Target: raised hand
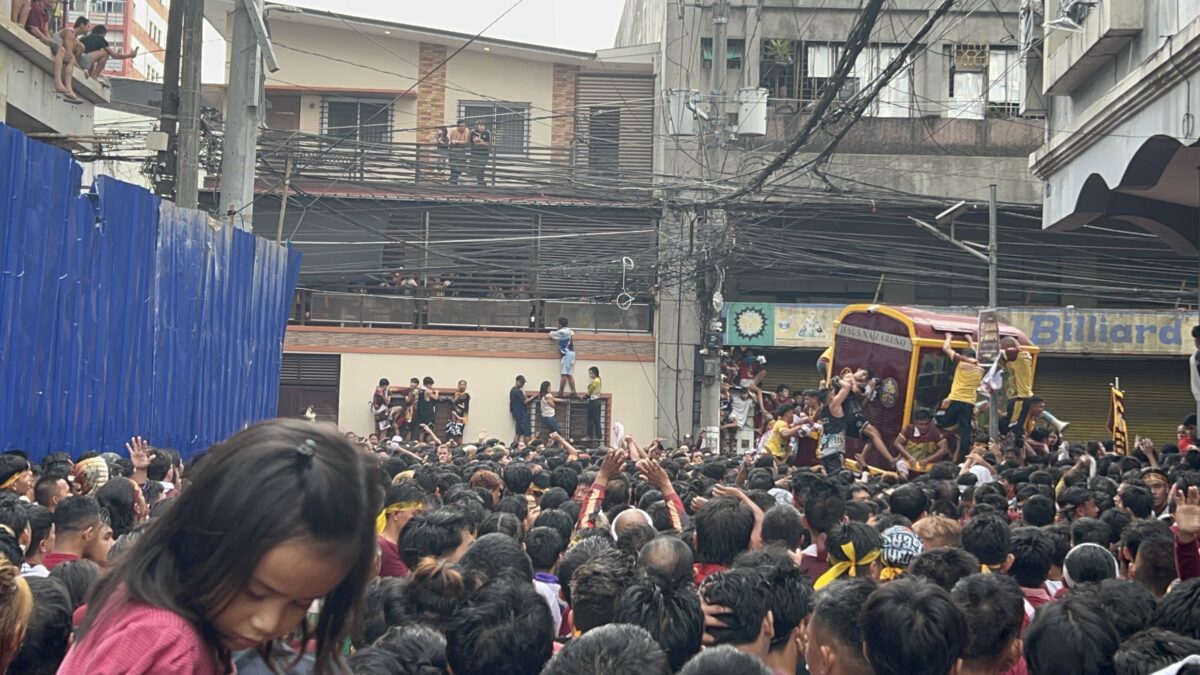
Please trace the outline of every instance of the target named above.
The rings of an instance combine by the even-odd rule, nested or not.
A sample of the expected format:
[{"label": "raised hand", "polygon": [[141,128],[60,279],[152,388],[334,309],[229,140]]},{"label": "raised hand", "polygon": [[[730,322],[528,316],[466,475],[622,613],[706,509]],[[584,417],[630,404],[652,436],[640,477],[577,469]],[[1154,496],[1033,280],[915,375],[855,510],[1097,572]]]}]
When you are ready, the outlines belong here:
[{"label": "raised hand", "polygon": [[620,474],[628,457],[628,453],[624,450],[612,448],[605,456],[598,471],[597,479],[602,478],[607,481]]},{"label": "raised hand", "polygon": [[660,492],[666,494],[673,489],[666,473],[662,468],[657,461],[650,459],[644,459],[637,462],[637,467],[639,471],[645,478],[646,482],[659,488]]},{"label": "raised hand", "polygon": [[1187,489],[1186,493],[1181,493],[1176,496],[1177,502],[1174,518],[1179,531],[1180,539],[1185,542],[1193,542],[1200,533],[1200,488],[1193,486]]},{"label": "raised hand", "polygon": [[133,437],[126,445],[130,458],[132,464],[137,471],[145,470],[149,465],[153,457],[150,445],[146,440],[141,437]]}]

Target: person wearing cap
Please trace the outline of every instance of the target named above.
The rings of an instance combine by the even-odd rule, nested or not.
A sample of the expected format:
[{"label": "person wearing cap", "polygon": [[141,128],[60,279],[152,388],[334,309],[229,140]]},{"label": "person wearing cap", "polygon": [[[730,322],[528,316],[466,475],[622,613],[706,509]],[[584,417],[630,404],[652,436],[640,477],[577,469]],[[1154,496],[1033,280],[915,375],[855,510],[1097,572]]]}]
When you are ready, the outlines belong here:
[{"label": "person wearing cap", "polygon": [[924,549],[924,542],[913,530],[907,527],[897,525],[889,528],[882,532],[883,545],[881,551],[881,559],[883,563],[883,567],[880,572],[880,582],[889,581],[901,577],[912,559],[921,554]]},{"label": "person wearing cap", "polygon": [[510,391],[509,398],[510,414],[514,420],[515,428],[515,433],[512,445],[515,446],[519,443],[527,442],[532,436],[532,428],[527,405],[538,396],[526,396],[523,389],[527,379],[522,375],[517,375],[514,386]]}]

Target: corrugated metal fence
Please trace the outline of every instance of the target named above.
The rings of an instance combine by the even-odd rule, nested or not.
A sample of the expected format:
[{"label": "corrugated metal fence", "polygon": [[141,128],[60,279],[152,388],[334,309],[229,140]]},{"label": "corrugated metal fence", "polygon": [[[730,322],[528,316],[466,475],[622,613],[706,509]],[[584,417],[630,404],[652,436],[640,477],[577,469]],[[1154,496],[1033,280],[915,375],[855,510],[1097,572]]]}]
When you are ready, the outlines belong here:
[{"label": "corrugated metal fence", "polygon": [[52,451],[120,450],[132,435],[146,436],[157,447],[174,447],[188,457],[250,423],[276,414],[282,342],[301,255],[237,229],[211,227],[204,213],[177,208],[136,186],[102,176],[89,195],[80,195],[81,167],[64,151],[30,140],[13,128],[0,124],[0,449],[23,449],[35,460]]}]

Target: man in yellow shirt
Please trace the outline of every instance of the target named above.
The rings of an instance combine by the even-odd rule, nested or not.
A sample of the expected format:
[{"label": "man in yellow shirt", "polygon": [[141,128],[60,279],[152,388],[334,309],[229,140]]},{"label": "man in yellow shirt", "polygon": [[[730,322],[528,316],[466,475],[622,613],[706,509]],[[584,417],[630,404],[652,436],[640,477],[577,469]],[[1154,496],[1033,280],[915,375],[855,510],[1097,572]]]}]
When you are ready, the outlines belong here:
[{"label": "man in yellow shirt", "polygon": [[787,459],[790,444],[789,439],[799,434],[803,425],[794,413],[795,403],[777,409],[774,413],[776,418],[764,436],[762,448],[771,454],[777,463],[781,463]]},{"label": "man in yellow shirt", "polygon": [[831,343],[822,353],[818,358],[816,365],[817,370],[821,380],[822,388],[828,380],[830,370],[832,366],[832,362],[834,347]]},{"label": "man in yellow shirt", "polygon": [[1006,337],[1001,340],[1001,357],[1010,393],[1007,405],[1007,414],[1001,417],[999,426],[1001,433],[1013,433],[1013,444],[1018,448],[1023,446],[1031,410],[1030,400],[1034,397],[1032,386],[1034,371],[1032,354],[1021,348],[1016,338]]},{"label": "man in yellow shirt", "polygon": [[958,444],[958,453],[955,461],[964,461],[971,449],[972,437],[972,424],[974,420],[977,391],[984,375],[984,368],[977,362],[975,349],[970,347],[958,353],[951,346],[952,335],[947,332],[942,348],[947,357],[956,364],[949,394],[942,403],[935,416],[935,422],[938,428],[944,431],[957,428]]}]

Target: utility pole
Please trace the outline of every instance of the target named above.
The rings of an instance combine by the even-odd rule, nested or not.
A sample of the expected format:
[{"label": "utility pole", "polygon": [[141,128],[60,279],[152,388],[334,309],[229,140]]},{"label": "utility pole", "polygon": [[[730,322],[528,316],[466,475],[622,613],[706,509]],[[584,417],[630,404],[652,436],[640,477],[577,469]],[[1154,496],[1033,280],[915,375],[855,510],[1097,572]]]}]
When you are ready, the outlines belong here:
[{"label": "utility pole", "polygon": [[998,225],[997,204],[997,185],[993,184],[989,186],[989,228],[988,261],[989,276],[988,280],[989,308],[994,309],[998,307]]},{"label": "utility pole", "polygon": [[[994,312],[998,309],[998,226],[997,203],[997,186],[993,184],[989,190],[989,238],[985,253],[978,250],[985,247],[973,242],[964,242],[944,233],[935,226],[911,216],[909,220],[933,236],[952,245],[985,263],[988,270],[988,309]],[[993,393],[989,398],[989,437],[993,439],[998,438],[998,428],[999,412],[997,408],[997,396]],[[959,212],[958,207],[967,208],[964,201],[939,216],[939,223],[943,222],[943,216],[948,217],[951,223]],[[977,336],[981,343],[981,358],[983,335]]]},{"label": "utility pole", "polygon": [[176,191],[176,178],[177,126],[179,107],[179,90],[181,47],[183,28],[183,19],[189,0],[178,0],[169,7],[160,110],[160,131],[166,135],[167,143],[166,149],[159,152],[158,163],[161,168],[160,178],[154,189],[159,196],[174,200]]},{"label": "utility pole", "polygon": [[254,186],[258,127],[262,78],[262,48],[253,22],[263,23],[261,0],[236,0],[233,12],[233,33],[230,58],[229,93],[226,105],[225,128],[221,166],[221,187],[217,217],[224,222],[228,218],[234,226],[252,230]]},{"label": "utility pole", "polygon": [[185,0],[177,4],[185,4],[186,8],[183,19],[183,28],[181,66],[182,80],[179,89],[179,122],[174,171],[176,184],[175,195],[177,205],[189,208],[198,207],[199,135],[199,118],[203,41],[204,5],[203,0]]},{"label": "utility pole", "polygon": [[[989,206],[988,283],[989,309],[998,310],[998,233],[997,198],[997,185],[992,183],[989,187]],[[999,412],[997,408],[997,394],[993,391],[989,396],[989,439],[999,439]]]},{"label": "utility pole", "polygon": [[[727,63],[727,32],[729,13],[729,0],[712,0],[712,60],[710,77],[708,134],[700,134],[701,143],[708,144],[702,150],[701,156],[705,157],[707,178],[710,182],[721,177],[725,147],[725,110]],[[700,318],[709,317],[700,328],[705,344],[700,413],[700,421],[707,447],[719,448],[720,406],[720,348],[722,341],[707,339],[714,332],[719,332],[721,303],[717,300],[724,274],[722,269],[712,269],[710,264],[703,271],[708,282],[704,286],[708,297],[699,298],[701,305]],[[702,241],[706,243],[714,242],[723,235],[727,225],[727,214],[722,208],[709,209],[701,231]],[[721,261],[722,252],[715,246],[707,246],[708,258]]]},{"label": "utility pole", "polygon": [[290,154],[285,158],[285,172],[278,219],[275,242],[282,245],[286,213],[290,190],[290,182],[292,170],[292,158]]}]

